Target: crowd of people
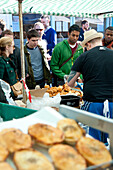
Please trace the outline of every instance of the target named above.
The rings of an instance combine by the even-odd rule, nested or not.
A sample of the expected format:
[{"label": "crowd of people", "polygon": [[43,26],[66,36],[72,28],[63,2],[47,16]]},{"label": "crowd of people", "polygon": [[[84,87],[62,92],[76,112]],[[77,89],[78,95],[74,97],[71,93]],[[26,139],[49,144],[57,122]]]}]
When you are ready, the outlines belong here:
[{"label": "crowd of people", "polygon": [[[63,85],[67,79],[67,84],[71,87],[75,87],[77,81],[83,82],[83,97],[84,103],[81,108],[82,109],[96,114],[113,118],[113,100],[112,96],[113,88],[113,78],[112,74],[113,56],[113,26],[106,28],[104,36],[103,37],[103,33],[100,33],[93,29],[89,29],[89,24],[87,20],[82,21],[80,28],[76,23],[69,27],[68,34],[68,38],[63,40],[57,44],[57,36],[56,32],[50,25],[50,18],[47,16],[42,16],[27,33],[27,41],[24,47],[25,59],[25,67],[26,83],[29,89],[34,89],[38,84],[42,89],[46,83],[50,85],[55,86]],[[9,30],[4,30],[0,23],[0,78],[10,84],[10,86],[17,82],[17,74],[19,79],[21,81],[21,67],[20,50],[14,44],[13,32]],[[107,134],[101,132],[97,130],[90,128],[89,131],[90,135],[97,139],[106,143],[107,141]],[[105,104],[106,99],[108,103],[109,111],[106,116],[103,112]],[[12,91],[11,95],[15,98],[15,97]]]}]

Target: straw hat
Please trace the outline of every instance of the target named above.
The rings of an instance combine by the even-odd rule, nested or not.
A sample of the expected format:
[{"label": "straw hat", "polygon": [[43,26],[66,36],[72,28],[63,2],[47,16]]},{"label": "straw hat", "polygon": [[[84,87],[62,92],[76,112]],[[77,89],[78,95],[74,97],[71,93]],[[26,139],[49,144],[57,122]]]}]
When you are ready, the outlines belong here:
[{"label": "straw hat", "polygon": [[85,46],[86,43],[96,38],[103,38],[103,33],[98,33],[96,30],[92,29],[90,30],[85,32],[84,35],[84,39],[81,44],[83,46]]}]

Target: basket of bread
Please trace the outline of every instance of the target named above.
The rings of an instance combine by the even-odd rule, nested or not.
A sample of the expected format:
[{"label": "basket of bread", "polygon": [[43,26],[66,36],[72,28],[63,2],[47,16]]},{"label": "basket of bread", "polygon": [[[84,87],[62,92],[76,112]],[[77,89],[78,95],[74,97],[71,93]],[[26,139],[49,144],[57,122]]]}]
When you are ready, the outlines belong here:
[{"label": "basket of bread", "polygon": [[[46,124],[38,123],[28,126],[28,134],[24,134],[21,130],[15,128],[11,128],[5,129],[0,132],[0,170],[3,169],[11,170],[15,169],[22,170],[67,170],[73,169],[78,170],[84,170],[88,167],[93,165],[94,166],[108,162],[112,161],[112,157],[109,151],[108,151],[103,143],[95,139],[86,136],[85,130],[74,120],[69,118],[65,118],[58,121],[56,127]],[[9,156],[15,166],[13,167],[9,164],[6,161]],[[46,149],[47,155],[41,151]],[[35,148],[41,148],[40,151]],[[102,167],[105,168],[106,164]]]}]

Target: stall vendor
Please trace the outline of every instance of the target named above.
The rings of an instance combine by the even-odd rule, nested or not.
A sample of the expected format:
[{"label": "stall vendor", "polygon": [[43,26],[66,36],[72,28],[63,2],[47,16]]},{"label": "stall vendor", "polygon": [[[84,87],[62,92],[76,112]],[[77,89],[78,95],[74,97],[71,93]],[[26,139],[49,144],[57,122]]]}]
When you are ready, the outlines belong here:
[{"label": "stall vendor", "polygon": [[[80,108],[82,109],[102,116],[106,116],[110,118],[113,118],[113,73],[112,75],[113,69],[113,50],[111,50],[107,48],[102,46],[102,41],[103,35],[102,33],[98,33],[96,30],[92,29],[84,33],[84,39],[82,42],[82,46],[86,46],[88,50],[88,51],[80,55],[75,62],[71,70],[76,72],[75,76],[71,79],[68,83],[69,86],[74,87],[76,81],[80,74],[82,74],[84,80],[83,95],[84,105]],[[92,129],[94,128],[89,128],[89,134],[95,138],[106,143],[107,141],[107,134],[103,134],[98,130]],[[107,108],[107,114],[105,111],[105,106],[109,106]]]}]

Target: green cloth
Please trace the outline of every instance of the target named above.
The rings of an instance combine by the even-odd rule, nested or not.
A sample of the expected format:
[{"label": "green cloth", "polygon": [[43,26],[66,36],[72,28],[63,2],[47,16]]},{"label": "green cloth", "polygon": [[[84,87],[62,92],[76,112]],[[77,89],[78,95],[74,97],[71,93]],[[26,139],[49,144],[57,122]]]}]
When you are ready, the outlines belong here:
[{"label": "green cloth", "polygon": [[58,67],[61,66],[72,54],[72,53],[71,49],[67,40],[65,40],[61,42],[56,45],[53,51],[51,61],[51,68],[52,72],[60,78],[60,79],[64,79],[64,75],[69,75],[69,74],[71,70],[71,68],[74,62],[83,52],[83,50],[82,46],[78,44],[78,47],[73,57],[74,58],[72,58],[60,68]]}]

